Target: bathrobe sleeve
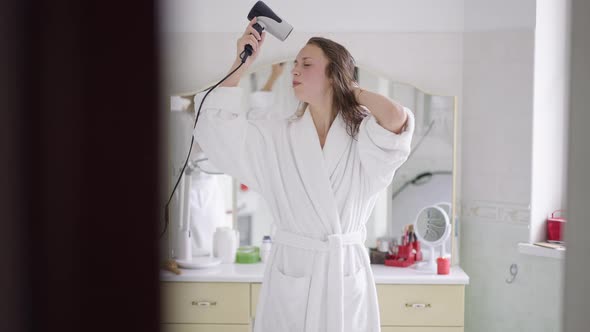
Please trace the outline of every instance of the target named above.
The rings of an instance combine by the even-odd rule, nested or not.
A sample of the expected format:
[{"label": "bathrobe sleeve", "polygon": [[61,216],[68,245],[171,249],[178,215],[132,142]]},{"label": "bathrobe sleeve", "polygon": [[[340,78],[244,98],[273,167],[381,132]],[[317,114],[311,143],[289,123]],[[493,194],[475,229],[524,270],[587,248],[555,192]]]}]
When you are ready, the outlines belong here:
[{"label": "bathrobe sleeve", "polygon": [[[233,177],[253,190],[260,193],[262,188],[261,183],[263,176],[262,169],[270,135],[266,127],[270,126],[266,119],[272,103],[272,94],[268,92],[255,92],[251,97],[249,110],[242,102],[243,88],[239,87],[217,87],[205,99],[194,133],[195,140],[215,167],[224,173]],[[196,113],[206,92],[199,92],[194,99],[195,111]]]},{"label": "bathrobe sleeve", "polygon": [[362,172],[368,195],[372,195],[376,194],[387,187],[391,182],[396,171],[407,159],[410,153],[412,137],[414,132],[415,122],[413,112],[408,108],[404,106],[404,110],[408,116],[407,124],[399,135],[386,129],[379,124],[374,116],[370,114],[364,118],[359,127],[358,142],[358,146]]},{"label": "bathrobe sleeve", "polygon": [[266,120],[273,119],[278,112],[272,112],[271,109],[274,103],[274,93],[270,91],[255,91],[250,94],[250,104],[251,108],[248,110],[247,117],[250,120]]}]

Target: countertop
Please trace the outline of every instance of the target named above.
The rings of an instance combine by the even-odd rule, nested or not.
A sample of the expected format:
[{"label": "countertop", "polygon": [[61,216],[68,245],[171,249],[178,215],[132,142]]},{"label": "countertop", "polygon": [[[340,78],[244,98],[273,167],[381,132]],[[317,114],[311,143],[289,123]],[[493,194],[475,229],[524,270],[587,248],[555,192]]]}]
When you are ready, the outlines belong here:
[{"label": "countertop", "polygon": [[[169,271],[161,270],[160,277],[160,281],[173,282],[231,282],[262,283],[264,271],[266,263],[258,262],[260,263],[248,264],[227,263],[203,269],[180,269],[182,273],[179,276]],[[371,266],[376,284],[460,284],[464,285],[469,284],[469,276],[458,266],[452,266],[449,275],[443,275],[431,274],[416,270],[413,266],[405,268],[385,266],[380,264],[371,264]]]}]

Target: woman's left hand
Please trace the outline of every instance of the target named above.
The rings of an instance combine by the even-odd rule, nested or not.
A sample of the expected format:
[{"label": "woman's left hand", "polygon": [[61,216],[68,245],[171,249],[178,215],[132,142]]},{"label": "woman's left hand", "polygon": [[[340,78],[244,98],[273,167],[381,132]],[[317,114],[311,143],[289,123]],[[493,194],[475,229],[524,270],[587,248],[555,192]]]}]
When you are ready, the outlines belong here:
[{"label": "woman's left hand", "polygon": [[284,62],[280,62],[282,63],[276,63],[272,65],[272,69],[271,74],[272,77],[277,78],[281,75],[284,69]]}]

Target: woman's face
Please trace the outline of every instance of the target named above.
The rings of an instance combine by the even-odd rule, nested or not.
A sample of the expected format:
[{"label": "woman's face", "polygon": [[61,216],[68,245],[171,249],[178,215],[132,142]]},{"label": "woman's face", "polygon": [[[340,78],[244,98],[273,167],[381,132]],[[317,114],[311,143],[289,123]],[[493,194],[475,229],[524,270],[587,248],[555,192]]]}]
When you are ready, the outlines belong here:
[{"label": "woman's face", "polygon": [[321,49],[314,45],[308,44],[300,50],[294,62],[294,66],[291,72],[293,81],[293,87],[296,98],[303,102],[313,103],[322,101],[324,97],[331,89],[331,82],[326,76],[326,68],[328,60]]}]

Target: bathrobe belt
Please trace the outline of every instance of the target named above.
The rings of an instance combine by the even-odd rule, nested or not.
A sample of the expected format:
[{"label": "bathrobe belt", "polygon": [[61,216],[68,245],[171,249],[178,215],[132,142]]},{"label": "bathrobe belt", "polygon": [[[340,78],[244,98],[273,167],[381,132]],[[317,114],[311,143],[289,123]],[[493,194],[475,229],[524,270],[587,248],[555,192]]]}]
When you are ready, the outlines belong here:
[{"label": "bathrobe belt", "polygon": [[328,235],[326,241],[315,239],[284,230],[278,229],[274,236],[274,242],[299,248],[325,252],[329,252],[327,295],[327,331],[334,332],[339,332],[343,331],[344,306],[343,299],[343,247],[346,245],[353,245],[355,244],[364,245],[365,235],[365,231],[354,232],[342,234],[334,234]]}]

